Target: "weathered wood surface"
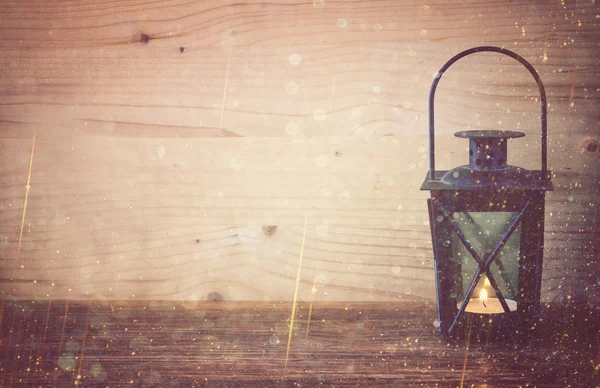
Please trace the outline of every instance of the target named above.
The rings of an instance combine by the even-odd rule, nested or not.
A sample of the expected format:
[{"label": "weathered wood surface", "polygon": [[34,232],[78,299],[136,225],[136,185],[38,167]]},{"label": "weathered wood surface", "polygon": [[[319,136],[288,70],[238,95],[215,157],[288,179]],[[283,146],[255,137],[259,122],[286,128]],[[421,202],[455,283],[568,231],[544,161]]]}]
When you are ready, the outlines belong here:
[{"label": "weathered wood surface", "polygon": [[0,385],[7,386],[72,387],[76,382],[85,387],[113,386],[158,387],[196,386],[209,387],[324,385],[329,386],[482,386],[491,387],[522,386],[552,387],[563,386],[592,387],[597,383],[600,321],[598,314],[548,306],[539,325],[539,334],[530,338],[527,344],[493,344],[472,339],[464,343],[448,343],[437,334],[434,324],[436,313],[432,303],[313,303],[308,327],[309,303],[300,304],[294,319],[287,368],[285,362],[290,324],[291,303],[244,303],[114,302],[96,300],[89,303],[53,303],[9,302],[3,305],[0,357]]},{"label": "weathered wood surface", "polygon": [[[597,27],[599,6],[592,2],[485,2],[309,1],[296,3],[256,2],[170,1],[157,3],[90,1],[3,2],[0,31],[0,287],[7,298],[72,298],[278,300],[292,300],[305,216],[309,222],[299,294],[302,300],[405,300],[434,298],[432,261],[425,203],[426,194],[418,191],[427,167],[427,95],[432,76],[447,59],[461,50],[480,44],[500,45],[520,53],[535,66],[544,80],[549,98],[549,166],[554,170],[556,191],[548,195],[544,299],[573,298],[585,304],[598,300],[600,151],[592,146],[598,137],[600,75]],[[529,137],[511,142],[511,162],[531,169],[539,165],[539,109],[534,81],[517,62],[490,53],[463,59],[444,76],[437,93],[438,167],[449,168],[466,162],[466,141],[452,138],[452,132],[468,128],[525,130]],[[34,132],[36,137],[29,191],[27,185]]]}]

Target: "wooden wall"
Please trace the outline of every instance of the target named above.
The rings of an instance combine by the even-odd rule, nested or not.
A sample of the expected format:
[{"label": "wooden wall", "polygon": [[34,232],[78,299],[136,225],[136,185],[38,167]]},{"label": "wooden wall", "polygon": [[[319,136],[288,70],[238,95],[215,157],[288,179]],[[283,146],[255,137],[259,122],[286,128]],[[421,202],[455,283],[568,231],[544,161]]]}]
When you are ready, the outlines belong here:
[{"label": "wooden wall", "polygon": [[[544,300],[587,302],[600,299],[600,209],[599,99],[600,95],[600,5],[592,1],[419,1],[213,1],[1,0],[0,11],[0,287],[4,298],[79,299],[292,300],[305,222],[307,226],[299,292],[299,300],[391,300],[434,299],[433,264],[426,208],[427,193],[418,191],[427,169],[427,97],[432,78],[442,64],[459,51],[478,45],[501,45],[527,58],[541,74],[549,97],[549,162],[557,189],[547,196],[546,256],[543,291]],[[512,59],[489,53],[463,58],[443,77],[437,93],[438,168],[449,168],[466,163],[466,141],[453,138],[452,132],[469,128],[523,130],[529,137],[510,142],[510,162],[532,169],[539,165],[539,103],[536,86],[528,72]]]}]

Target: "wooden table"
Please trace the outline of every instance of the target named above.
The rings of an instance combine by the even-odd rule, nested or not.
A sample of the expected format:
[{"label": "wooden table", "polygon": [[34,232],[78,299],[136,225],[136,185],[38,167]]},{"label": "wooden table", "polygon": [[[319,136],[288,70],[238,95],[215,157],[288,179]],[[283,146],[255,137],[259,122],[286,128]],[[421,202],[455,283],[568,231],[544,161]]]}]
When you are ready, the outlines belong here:
[{"label": "wooden table", "polygon": [[116,386],[154,387],[326,386],[488,386],[562,386],[585,387],[596,386],[600,380],[598,352],[600,323],[597,311],[585,308],[545,306],[538,335],[527,344],[449,343],[438,335],[434,326],[436,316],[435,305],[430,302],[384,303],[328,303],[298,304],[293,326],[287,366],[286,359],[292,303],[160,302],[115,302],[94,299],[90,303],[61,301],[41,302],[3,300],[1,312],[1,386],[57,386],[111,387]]}]

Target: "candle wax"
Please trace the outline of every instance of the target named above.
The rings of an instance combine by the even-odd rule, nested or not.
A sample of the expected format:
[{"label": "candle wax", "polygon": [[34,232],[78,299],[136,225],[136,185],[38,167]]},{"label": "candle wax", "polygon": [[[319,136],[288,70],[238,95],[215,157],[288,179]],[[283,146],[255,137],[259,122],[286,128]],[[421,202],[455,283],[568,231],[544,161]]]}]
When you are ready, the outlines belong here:
[{"label": "candle wax", "polygon": [[[475,313],[482,314],[496,314],[505,312],[498,298],[488,298],[484,300],[477,298],[472,298],[467,305],[465,312]],[[517,302],[509,299],[505,299],[510,311],[516,311],[517,307]],[[459,309],[462,304],[462,301],[457,306]]]}]

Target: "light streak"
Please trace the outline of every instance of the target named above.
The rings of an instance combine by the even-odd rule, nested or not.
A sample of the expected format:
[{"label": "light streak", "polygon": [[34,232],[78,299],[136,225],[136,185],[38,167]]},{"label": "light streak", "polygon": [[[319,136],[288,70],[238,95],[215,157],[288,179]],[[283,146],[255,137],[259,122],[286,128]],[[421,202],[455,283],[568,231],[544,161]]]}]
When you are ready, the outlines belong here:
[{"label": "light streak", "polygon": [[305,220],[303,236],[300,254],[297,274],[296,281],[293,303],[291,314],[290,325],[287,346],[285,361],[285,368],[287,368],[292,337],[294,320],[297,302],[298,291],[300,282],[300,276],[302,263],[303,253],[305,243],[308,215],[306,215]]},{"label": "light streak", "polygon": [[66,323],[68,312],[69,301],[67,298],[66,302],[65,309],[62,326],[61,335],[58,348],[58,353],[61,354],[63,341],[64,339],[64,334]]},{"label": "light streak", "polygon": [[[573,108],[574,104],[575,86],[575,79],[574,79],[570,89],[569,104],[569,108],[567,109],[571,110]],[[574,78],[576,77],[576,73],[575,72]]]},{"label": "light streak", "polygon": [[467,338],[467,344],[466,346],[462,373],[461,380],[460,388],[463,388],[464,384],[464,381],[466,373],[466,369],[468,357],[470,341],[472,322],[473,321],[469,320],[469,324]]},{"label": "light streak", "polygon": [[555,9],[556,3],[552,3],[552,7],[548,18],[548,28],[546,32],[544,43],[543,55],[542,60],[542,64],[546,64],[548,60],[548,51],[549,45],[548,43],[550,35],[553,29],[553,23],[552,23],[554,11]]},{"label": "light streak", "polygon": [[311,301],[310,303],[308,317],[306,330],[305,339],[307,339],[309,331],[311,319],[313,306],[314,296],[316,292],[316,277],[315,277],[311,291],[312,295],[311,296]]},{"label": "light streak", "polygon": [[90,316],[89,309],[86,315],[86,318],[83,337],[82,342],[80,357],[78,371],[76,377],[76,381],[75,383],[76,385],[80,384],[81,376],[81,371],[84,358],[84,351],[87,335],[88,328],[89,324]]},{"label": "light streak", "polygon": [[31,186],[30,186],[32,170],[32,166],[33,162],[35,145],[36,135],[37,130],[35,128],[33,137],[31,154],[30,161],[26,190],[23,208],[22,219],[18,243],[17,258],[18,258],[20,254],[22,238],[27,206],[28,201],[28,197]]},{"label": "light streak", "polygon": [[49,300],[48,303],[48,307],[45,319],[45,325],[44,332],[41,343],[44,343],[46,338],[48,327],[49,318],[51,306],[51,300]]},{"label": "light streak", "polygon": [[219,137],[221,137],[222,132],[222,128],[224,112],[226,98],[226,94],[228,82],[228,80],[230,65],[231,53],[228,57],[228,60],[226,74],[225,79],[223,96],[221,113],[218,138]]},{"label": "light streak", "polygon": [[[48,301],[48,306],[45,318],[45,324],[43,336],[41,342],[42,345],[43,343],[44,345],[47,334],[49,319],[50,312],[51,308],[51,300]],[[38,358],[42,357],[41,356],[42,349],[41,345],[38,349]]]}]

